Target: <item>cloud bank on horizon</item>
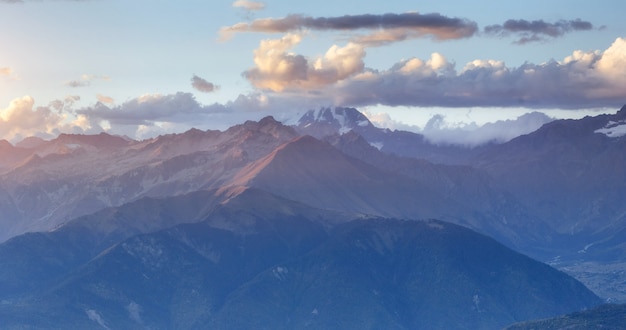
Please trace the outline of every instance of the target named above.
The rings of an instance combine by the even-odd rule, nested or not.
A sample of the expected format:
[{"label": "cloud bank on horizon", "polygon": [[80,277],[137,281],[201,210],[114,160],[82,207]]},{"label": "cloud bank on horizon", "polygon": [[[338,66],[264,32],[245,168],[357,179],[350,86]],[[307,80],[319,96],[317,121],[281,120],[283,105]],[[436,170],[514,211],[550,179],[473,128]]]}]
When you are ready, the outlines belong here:
[{"label": "cloud bank on horizon", "polygon": [[[478,22],[468,18],[452,17],[437,13],[398,13],[321,16],[288,13],[285,17],[253,19],[224,26],[216,31],[222,43],[233,43],[240,33],[262,35],[251,57],[253,65],[239,72],[252,88],[231,101],[202,106],[191,93],[173,91],[169,94],[149,94],[131,98],[118,105],[113,97],[100,93],[96,95],[97,104],[76,108],[72,97],[62,97],[44,106],[36,106],[31,96],[17,97],[5,108],[0,110],[0,138],[15,140],[31,135],[50,137],[61,132],[88,133],[104,130],[140,138],[210,122],[232,123],[232,118],[252,117],[324,106],[374,107],[378,106],[433,107],[522,107],[532,109],[558,108],[563,109],[616,108],[626,101],[626,39],[619,35],[603,50],[575,50],[563,59],[548,59],[542,63],[527,63],[511,67],[502,60],[483,58],[459,65],[442,52],[434,52],[427,58],[408,57],[389,64],[385,69],[368,67],[368,51],[418,39],[447,43],[473,39],[503,39],[511,48],[554,41],[566,35],[604,29],[582,19],[562,19],[552,22],[544,20],[511,19],[480,27]],[[310,55],[302,51],[307,41],[315,38],[316,34],[333,35],[335,42],[319,55]],[[224,89],[220,82],[211,82],[194,74],[188,86],[200,94],[213,94]],[[79,79],[65,81],[63,85],[75,89],[91,86],[100,81],[112,82],[108,75],[83,74]],[[238,0],[231,3],[233,8],[251,12],[260,12],[268,8],[264,2]],[[13,67],[0,62],[0,80],[14,79],[18,76]],[[442,117],[421,129],[437,139],[436,129],[442,130]],[[519,122],[527,128],[545,120],[537,116],[524,118]],[[0,4],[34,2],[26,0],[0,0]]]},{"label": "cloud bank on horizon", "polygon": [[[569,109],[612,106],[626,99],[626,90],[620,87],[626,83],[626,39],[618,38],[604,51],[577,51],[560,61],[553,60],[540,64],[527,63],[518,67],[508,67],[503,61],[476,59],[459,69],[442,54],[434,52],[429,59],[410,58],[397,63],[384,71],[367,68],[364,61],[367,48],[411,38],[431,37],[442,41],[473,37],[478,31],[476,23],[467,19],[451,18],[436,14],[393,14],[328,17],[313,17],[294,15],[276,19],[258,19],[248,23],[240,23],[220,29],[222,36],[232,37],[234,33],[252,32],[263,33],[287,33],[279,39],[263,39],[254,53],[254,66],[243,73],[255,88],[274,93],[306,94],[310,97],[328,100],[337,105],[363,106],[377,104],[396,106],[491,107],[523,106],[531,108],[552,107]],[[508,20],[503,24],[484,27],[485,34],[502,37],[514,34],[519,38],[515,43],[522,44],[560,37],[567,33],[594,29],[593,24],[579,19],[549,23],[542,20],[530,21],[522,20]],[[292,51],[304,39],[303,29],[332,31],[375,30],[369,34],[355,36],[344,46],[332,45],[323,56],[309,57]]]}]

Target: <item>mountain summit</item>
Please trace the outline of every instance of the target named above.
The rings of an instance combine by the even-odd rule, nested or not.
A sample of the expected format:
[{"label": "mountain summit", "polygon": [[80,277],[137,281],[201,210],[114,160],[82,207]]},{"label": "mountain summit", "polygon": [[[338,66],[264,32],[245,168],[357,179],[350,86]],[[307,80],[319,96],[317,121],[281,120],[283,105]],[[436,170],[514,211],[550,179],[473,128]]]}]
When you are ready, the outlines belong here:
[{"label": "mountain summit", "polygon": [[305,113],[299,120],[297,126],[297,130],[303,133],[319,138],[337,133],[342,134],[346,133],[356,128],[375,128],[368,118],[356,109],[352,108],[345,108],[337,107],[335,108],[323,108],[316,110],[311,110]]}]

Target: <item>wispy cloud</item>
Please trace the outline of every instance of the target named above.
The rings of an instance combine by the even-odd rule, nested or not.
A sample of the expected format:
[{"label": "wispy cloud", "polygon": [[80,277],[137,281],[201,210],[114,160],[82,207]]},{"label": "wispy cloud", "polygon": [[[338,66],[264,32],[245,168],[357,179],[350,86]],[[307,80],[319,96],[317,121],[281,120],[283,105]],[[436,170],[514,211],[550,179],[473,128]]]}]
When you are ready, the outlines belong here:
[{"label": "wispy cloud", "polygon": [[9,80],[18,80],[18,78],[17,76],[11,67],[0,67],[0,78],[3,77],[4,77]]},{"label": "wispy cloud", "polygon": [[94,321],[95,322],[103,328],[108,330],[109,329],[110,329],[105,323],[103,319],[99,313],[95,310],[86,310],[85,312],[90,320]]},{"label": "wispy cloud", "polygon": [[191,79],[191,81],[192,87],[198,91],[206,93],[210,93],[216,91],[220,87],[196,75],[194,75]]},{"label": "wispy cloud", "polygon": [[113,98],[112,97],[99,94],[96,96],[98,101],[105,104],[114,104],[115,102]]},{"label": "wispy cloud", "polygon": [[487,35],[491,35],[501,37],[514,36],[519,39],[513,42],[516,44],[525,44],[531,42],[544,41],[550,38],[555,38],[560,37],[568,33],[576,31],[586,31],[594,29],[593,23],[579,19],[573,20],[560,20],[554,23],[550,23],[543,20],[538,20],[530,21],[522,19],[510,19],[501,24],[485,26],[484,31]]},{"label": "wispy cloud", "polygon": [[68,81],[65,84],[66,86],[75,88],[82,87],[90,86],[91,85],[93,81],[100,80],[109,81],[110,79],[108,76],[102,75],[83,74],[80,79]]},{"label": "wispy cloud", "polygon": [[234,2],[233,2],[232,6],[237,8],[241,8],[250,11],[256,11],[263,10],[265,7],[265,3],[261,2],[244,0],[238,0]]},{"label": "wispy cloud", "polygon": [[475,34],[478,28],[476,23],[467,19],[447,17],[437,13],[426,14],[414,13],[399,14],[390,13],[379,15],[370,14],[358,15],[349,15],[334,17],[314,17],[302,15],[289,15],[283,18],[272,18],[258,19],[248,23],[239,23],[219,30],[223,38],[230,38],[234,33],[249,32],[284,33],[298,31],[305,29],[323,31],[373,30],[377,32],[390,29],[397,30],[402,29],[406,31],[405,35],[422,36],[429,36],[435,39],[440,40],[466,38]]}]

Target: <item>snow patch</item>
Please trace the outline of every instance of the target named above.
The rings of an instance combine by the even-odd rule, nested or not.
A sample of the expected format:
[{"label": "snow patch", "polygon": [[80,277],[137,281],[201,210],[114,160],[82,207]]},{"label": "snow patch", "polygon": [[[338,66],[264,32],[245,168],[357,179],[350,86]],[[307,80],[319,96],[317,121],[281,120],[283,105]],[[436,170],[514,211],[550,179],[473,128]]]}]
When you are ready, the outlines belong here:
[{"label": "snow patch", "polygon": [[162,268],[167,260],[167,258],[161,247],[159,246],[154,238],[150,238],[146,239],[138,238],[135,242],[122,244],[122,248],[130,255],[140,260],[142,264],[150,267],[154,269]]},{"label": "snow patch", "polygon": [[337,109],[336,108],[333,114],[334,119],[338,122],[340,127],[339,132],[342,135],[348,133],[351,129],[348,124],[348,120],[343,112],[338,113]]},{"label": "snow patch", "polygon": [[103,328],[106,329],[110,329],[105,323],[101,315],[95,310],[90,309],[85,311],[89,319],[95,322]]},{"label": "snow patch", "polygon": [[445,228],[443,224],[436,222],[432,221],[428,221],[427,223],[428,227],[435,229],[441,230]]},{"label": "snow patch", "polygon": [[579,254],[582,254],[587,253],[588,249],[594,245],[596,244],[594,243],[589,243],[591,244],[587,244],[583,249],[578,251]]},{"label": "snow patch", "polygon": [[474,307],[477,312],[480,313],[484,312],[480,307],[481,300],[479,295],[477,294],[475,294],[472,299],[473,303],[474,303]]},{"label": "snow patch", "polygon": [[619,121],[609,121],[604,127],[599,129],[593,132],[606,135],[606,136],[615,138],[620,137],[626,135],[626,120],[623,120]]},{"label": "snow patch", "polygon": [[288,272],[288,270],[286,267],[276,266],[272,271],[274,277],[281,281],[282,281],[286,280]]},{"label": "snow patch", "polygon": [[131,301],[131,302],[126,308],[127,311],[131,320],[132,320],[139,324],[143,324],[143,321],[140,314],[142,310],[141,306],[133,301]]},{"label": "snow patch", "polygon": [[384,145],[383,142],[370,142],[369,144],[374,147],[378,149],[379,150],[381,150],[382,149]]},{"label": "snow patch", "polygon": [[348,133],[350,130],[351,132],[351,128],[344,126],[342,126],[339,130],[339,134],[342,135]]}]

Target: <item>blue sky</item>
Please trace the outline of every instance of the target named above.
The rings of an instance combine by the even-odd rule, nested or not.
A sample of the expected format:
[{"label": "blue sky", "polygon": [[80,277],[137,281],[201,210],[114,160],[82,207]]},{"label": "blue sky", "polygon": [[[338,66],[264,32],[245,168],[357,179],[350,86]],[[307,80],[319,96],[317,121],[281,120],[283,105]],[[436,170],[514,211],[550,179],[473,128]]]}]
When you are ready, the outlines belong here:
[{"label": "blue sky", "polygon": [[143,138],[163,133],[183,131],[191,127],[223,129],[233,124],[271,114],[280,119],[294,118],[308,109],[324,106],[354,106],[364,111],[381,126],[422,130],[435,115],[442,127],[474,127],[499,120],[514,119],[527,112],[542,111],[555,117],[576,117],[600,111],[614,112],[626,102],[626,3],[618,0],[596,1],[317,1],[313,2],[269,1],[20,0],[0,0],[0,137],[14,142],[31,134],[49,138],[61,132],[92,133],[103,131]]}]

